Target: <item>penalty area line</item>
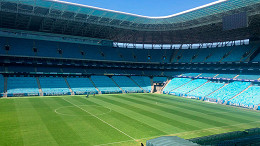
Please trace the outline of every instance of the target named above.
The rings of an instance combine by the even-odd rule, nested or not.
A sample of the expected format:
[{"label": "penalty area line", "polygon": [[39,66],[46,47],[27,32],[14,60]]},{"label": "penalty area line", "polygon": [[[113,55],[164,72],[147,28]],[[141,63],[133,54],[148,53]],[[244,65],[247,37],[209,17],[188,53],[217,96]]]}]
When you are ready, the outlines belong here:
[{"label": "penalty area line", "polygon": [[123,134],[135,141],[137,140],[119,129],[108,123],[95,115],[86,110],[75,104],[63,98],[62,99],[71,104],[85,112],[96,118],[102,122],[113,128]]}]

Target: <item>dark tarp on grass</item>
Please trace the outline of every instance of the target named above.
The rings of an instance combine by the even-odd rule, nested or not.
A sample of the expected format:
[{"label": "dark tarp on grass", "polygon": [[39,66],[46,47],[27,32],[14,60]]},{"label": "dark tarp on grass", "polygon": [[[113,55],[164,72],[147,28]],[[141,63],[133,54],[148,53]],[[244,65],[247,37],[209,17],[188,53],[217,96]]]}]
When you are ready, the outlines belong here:
[{"label": "dark tarp on grass", "polygon": [[147,140],[146,142],[146,146],[199,146],[199,145],[190,141],[180,138],[176,136],[161,136],[163,137],[154,138],[156,139]]}]

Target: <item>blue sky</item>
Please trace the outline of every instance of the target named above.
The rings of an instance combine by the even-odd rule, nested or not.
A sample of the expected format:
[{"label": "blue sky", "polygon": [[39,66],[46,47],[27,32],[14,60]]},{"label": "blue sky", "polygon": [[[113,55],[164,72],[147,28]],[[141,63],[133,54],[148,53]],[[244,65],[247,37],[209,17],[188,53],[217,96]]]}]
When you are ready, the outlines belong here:
[{"label": "blue sky", "polygon": [[213,2],[218,0],[62,0],[64,1],[82,4],[92,6],[108,9],[125,12],[137,14],[147,16],[165,16],[173,14],[187,10],[193,8],[206,4]]}]

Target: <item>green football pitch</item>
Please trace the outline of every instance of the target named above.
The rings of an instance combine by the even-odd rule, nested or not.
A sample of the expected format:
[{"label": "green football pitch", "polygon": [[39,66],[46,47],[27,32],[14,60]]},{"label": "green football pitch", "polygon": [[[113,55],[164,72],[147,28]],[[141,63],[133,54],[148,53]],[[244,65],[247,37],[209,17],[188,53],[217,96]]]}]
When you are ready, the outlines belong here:
[{"label": "green football pitch", "polygon": [[137,146],[149,139],[167,135],[178,136],[186,139],[246,129],[260,127],[260,112],[241,108],[210,103],[168,95],[154,94],[112,94],[108,95],[98,95],[87,98],[84,96],[66,96],[44,97],[34,97],[6,98],[0,99],[0,146],[9,145],[50,145],[83,145],[87,146],[104,145]]}]

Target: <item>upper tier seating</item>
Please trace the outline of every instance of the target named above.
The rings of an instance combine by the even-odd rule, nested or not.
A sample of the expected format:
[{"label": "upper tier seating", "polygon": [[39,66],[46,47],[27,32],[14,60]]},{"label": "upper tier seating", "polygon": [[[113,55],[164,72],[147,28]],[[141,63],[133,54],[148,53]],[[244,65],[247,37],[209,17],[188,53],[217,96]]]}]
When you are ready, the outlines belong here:
[{"label": "upper tier seating", "polygon": [[236,74],[219,74],[216,78],[230,79],[232,79],[236,77],[238,75]]},{"label": "upper tier seating", "polygon": [[211,98],[219,100],[221,100],[225,101],[233,97],[241,92],[247,88],[251,83],[249,82],[240,82],[237,81],[230,83],[224,87],[217,91],[207,97],[207,98]]},{"label": "upper tier seating", "polygon": [[226,53],[230,52],[233,48],[234,47],[225,47],[221,48],[211,48],[213,52],[212,51],[212,56],[210,56],[207,60],[206,58],[205,62],[219,62]]},{"label": "upper tier seating", "polygon": [[50,94],[69,94],[70,92],[68,87],[64,79],[65,78],[57,77],[39,77],[40,84],[42,89],[43,93]]},{"label": "upper tier seating", "polygon": [[158,83],[162,83],[167,81],[167,77],[154,77],[153,80],[153,82]]},{"label": "upper tier seating", "polygon": [[200,75],[202,73],[184,73],[186,74],[182,74],[182,76],[192,77],[196,77]]},{"label": "upper tier seating", "polygon": [[189,50],[185,49],[181,49],[178,51],[178,55],[177,53],[176,57],[180,56],[182,57],[178,60],[178,59],[179,58],[174,59],[177,61],[177,60],[179,61],[178,62],[183,63],[183,62],[186,63],[191,62],[193,56],[197,54],[199,50],[200,49],[187,49]]},{"label": "upper tier seating", "polygon": [[149,77],[141,76],[132,76],[131,78],[143,89],[147,92],[150,92],[151,90],[151,82]]},{"label": "upper tier seating", "polygon": [[90,78],[80,78],[76,77],[78,78],[67,78],[67,80],[73,92],[77,92],[75,93],[80,94],[88,92],[97,92],[96,88],[93,85],[89,79]]},{"label": "upper tier seating", "polygon": [[239,61],[241,60],[243,55],[251,49],[252,49],[252,46],[250,45],[246,45],[242,46],[239,46],[233,47],[233,49],[231,53],[227,57],[222,60],[222,62],[234,62]]},{"label": "upper tier seating", "polygon": [[[46,57],[65,58],[83,59],[100,60],[125,61],[144,62],[160,62],[169,63],[172,57],[172,62],[186,62],[184,63],[192,62],[218,62],[222,60],[222,62],[227,62],[232,61],[236,62],[241,60],[243,55],[251,49],[253,49],[251,45],[242,46],[226,47],[211,48],[193,49],[146,49],[124,48],[118,48],[103,46],[92,45],[71,43],[37,40],[16,38],[6,37],[0,37],[0,54],[5,55],[30,56]],[[5,45],[10,45],[10,50],[8,51],[5,50]],[[259,60],[260,57],[256,56],[255,61]],[[223,59],[222,59],[225,54],[227,56]]]},{"label": "upper tier seating", "polygon": [[121,92],[120,88],[113,82],[113,80],[106,76],[91,76],[91,78],[94,83],[98,89],[102,92]]},{"label": "upper tier seating", "polygon": [[194,80],[193,80],[190,82],[184,85],[179,88],[172,90],[171,93],[180,94],[185,94],[193,90],[206,83],[208,81],[205,79],[196,79]]},{"label": "upper tier seating", "polygon": [[253,107],[255,105],[259,105],[260,103],[260,86],[253,86],[249,88],[245,91],[236,97],[230,100],[230,102],[236,105],[240,106],[244,106]]},{"label": "upper tier seating", "polygon": [[206,73],[202,73],[199,77],[212,78],[216,76],[218,74]]},{"label": "upper tier seating", "polygon": [[3,78],[2,74],[0,74],[0,97],[2,97],[2,93],[4,92],[4,76]]},{"label": "upper tier seating", "polygon": [[258,80],[260,77],[260,75],[240,75],[235,79],[249,80]]},{"label": "upper tier seating", "polygon": [[114,76],[112,77],[117,84],[118,84],[121,89],[127,92],[139,92],[143,90],[137,85],[129,78],[125,76]]},{"label": "upper tier seating", "polygon": [[199,88],[198,88],[195,90],[194,90],[189,93],[188,92],[188,96],[199,97],[204,97],[217,90],[223,86],[224,86],[224,83],[217,83],[213,82],[209,82],[207,83]]},{"label": "upper tier seating", "polygon": [[207,56],[211,54],[212,50],[211,48],[202,48],[204,49],[200,49],[197,57],[191,61],[194,62],[204,62],[204,60],[205,60]]},{"label": "upper tier seating", "polygon": [[39,92],[39,90],[36,79],[35,77],[8,77],[7,84],[7,93],[10,94],[28,93],[38,94]]},{"label": "upper tier seating", "polygon": [[173,78],[164,89],[163,91],[165,92],[169,92],[185,84],[186,83],[187,83],[193,79],[185,78]]}]

